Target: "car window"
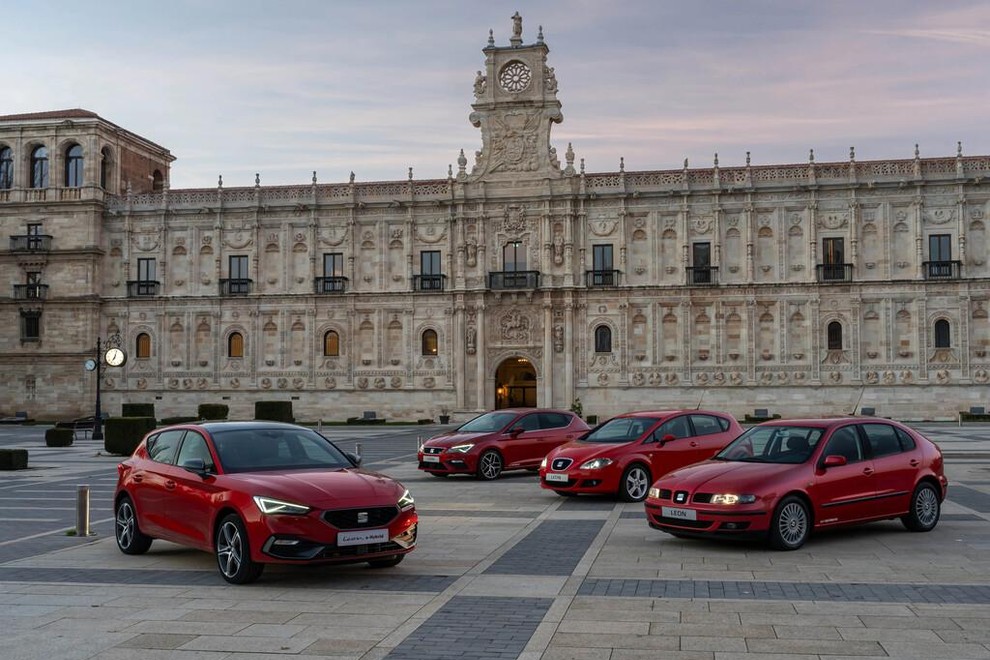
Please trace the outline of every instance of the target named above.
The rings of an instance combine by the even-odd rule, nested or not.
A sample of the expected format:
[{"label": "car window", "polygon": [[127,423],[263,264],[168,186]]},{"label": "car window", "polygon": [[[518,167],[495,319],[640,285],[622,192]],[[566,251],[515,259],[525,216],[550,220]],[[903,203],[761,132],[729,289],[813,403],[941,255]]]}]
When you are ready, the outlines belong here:
[{"label": "car window", "polygon": [[623,443],[637,440],[659,420],[655,418],[641,417],[618,417],[610,420],[595,429],[582,439],[586,442]]},{"label": "car window", "polygon": [[490,412],[479,416],[457,428],[456,431],[460,433],[488,433],[500,431],[515,418],[516,414],[512,412]]},{"label": "car window", "polygon": [[525,431],[529,431],[538,430],[540,427],[540,418],[539,414],[530,414],[524,416],[513,424],[512,428],[521,428]]},{"label": "car window", "polygon": [[541,413],[540,416],[541,424],[541,428],[546,429],[558,428],[567,426],[571,421],[568,416],[560,413]]},{"label": "car window", "polygon": [[176,464],[181,467],[187,461],[191,459],[202,459],[208,472],[214,470],[214,463],[206,442],[204,438],[198,433],[192,432],[188,432],[183,440],[176,460]]},{"label": "car window", "polygon": [[895,431],[902,451],[906,452],[915,449],[916,445],[914,438],[908,433],[900,429],[895,427]]},{"label": "car window", "polygon": [[273,470],[308,469],[337,469],[354,467],[349,459],[331,442],[314,431],[302,428],[270,428],[262,427],[221,430],[213,432],[214,445],[221,465],[226,472],[243,472]]},{"label": "car window", "polygon": [[807,461],[814,451],[823,434],[823,429],[815,427],[797,426],[756,426],[747,430],[716,455],[715,459],[730,461],[759,462],[797,464]]},{"label": "car window", "polygon": [[694,414],[690,416],[694,429],[695,435],[699,436],[704,435],[720,433],[725,429],[719,424],[719,419],[709,415]]},{"label": "car window", "polygon": [[185,430],[178,430],[164,431],[157,436],[153,442],[149,442],[148,447],[148,454],[150,459],[156,462],[168,464],[172,464],[175,453],[180,441],[185,433]]},{"label": "car window", "polygon": [[847,426],[835,430],[826,446],[823,456],[836,455],[845,457],[848,463],[858,462],[863,459],[862,451],[857,434],[852,426]]},{"label": "car window", "polygon": [[885,424],[870,423],[860,425],[865,433],[871,449],[871,453],[873,457],[878,457],[900,453],[902,449],[895,430],[893,426]]},{"label": "car window", "polygon": [[664,423],[660,428],[657,435],[661,439],[668,435],[672,435],[676,438],[682,438],[691,436],[691,431],[686,416],[678,416]]}]

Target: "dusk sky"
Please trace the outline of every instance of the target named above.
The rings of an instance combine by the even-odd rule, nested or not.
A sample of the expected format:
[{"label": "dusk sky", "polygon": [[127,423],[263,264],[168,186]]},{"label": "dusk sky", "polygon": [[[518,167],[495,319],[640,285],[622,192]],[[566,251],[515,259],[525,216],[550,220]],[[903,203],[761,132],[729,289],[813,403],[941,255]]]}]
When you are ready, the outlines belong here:
[{"label": "dusk sky", "polygon": [[559,85],[564,122],[554,126],[551,141],[562,155],[569,141],[589,172],[615,171],[622,156],[627,171],[680,168],[687,157],[693,167],[709,167],[716,151],[722,167],[742,165],[749,150],[754,165],[805,162],[812,147],[818,162],[846,160],[853,145],[858,160],[910,158],[918,142],[923,157],[953,156],[960,140],[965,155],[990,154],[990,2],[861,0],[620,1],[447,1],[189,0],[81,3],[58,0],[3,0],[2,13],[7,66],[0,115],[81,107],[167,148],[177,157],[171,172],[172,188],[213,187],[222,173],[225,186],[253,185],[256,171],[263,185],[309,183],[313,169],[322,183],[343,182],[353,170],[358,181],[406,179],[409,166],[417,179],[444,178],[462,147],[469,156],[482,146],[480,132],[468,122],[475,72],[482,67],[490,27],[497,46],[508,46],[513,12],[523,15],[523,43],[534,43],[541,24]]}]

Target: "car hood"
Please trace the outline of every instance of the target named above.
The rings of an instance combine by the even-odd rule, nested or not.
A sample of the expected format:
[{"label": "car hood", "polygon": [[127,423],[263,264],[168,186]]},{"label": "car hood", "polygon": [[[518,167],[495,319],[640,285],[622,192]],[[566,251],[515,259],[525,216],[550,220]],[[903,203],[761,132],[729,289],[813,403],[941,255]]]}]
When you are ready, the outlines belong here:
[{"label": "car hood", "polygon": [[631,443],[605,443],[572,441],[559,446],[550,452],[548,459],[563,458],[573,459],[575,468],[585,461],[602,456],[611,457],[626,450]]},{"label": "car hood", "polygon": [[296,470],[281,472],[256,472],[225,475],[228,487],[240,490],[252,496],[256,495],[272,497],[321,509],[336,508],[346,508],[352,506],[386,506],[396,504],[405,489],[399,482],[380,474],[354,469],[334,470]]},{"label": "car hood", "polygon": [[700,489],[717,491],[727,489],[731,492],[739,492],[760,493],[780,478],[801,471],[805,466],[801,464],[755,463],[736,461],[719,461],[709,460],[675,470],[665,475],[657,482],[659,487],[680,490],[696,491]]},{"label": "car hood", "polygon": [[424,442],[424,446],[428,446],[448,448],[456,445],[477,442],[493,434],[487,433],[460,433],[452,432],[448,434],[444,434],[431,438]]}]

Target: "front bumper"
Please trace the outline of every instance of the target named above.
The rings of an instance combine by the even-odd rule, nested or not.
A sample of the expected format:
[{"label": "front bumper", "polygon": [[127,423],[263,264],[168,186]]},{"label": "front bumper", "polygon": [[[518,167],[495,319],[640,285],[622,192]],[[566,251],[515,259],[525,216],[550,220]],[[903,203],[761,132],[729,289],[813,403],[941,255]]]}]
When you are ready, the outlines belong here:
[{"label": "front bumper", "polygon": [[[418,468],[429,473],[452,474],[474,474],[477,467],[477,456],[470,452],[465,453],[444,451],[440,454],[425,454],[421,451],[417,453]],[[423,459],[427,456],[439,458],[438,462],[428,462]]]},{"label": "front bumper", "polygon": [[[595,470],[575,469],[564,472],[554,472],[541,468],[539,472],[541,487],[552,491],[588,494],[613,494],[618,492],[621,472],[612,466],[608,466],[604,468]],[[566,474],[568,478],[567,482],[555,481],[548,481],[546,477],[548,472],[555,474]]]},{"label": "front bumper", "polygon": [[[652,528],[685,536],[704,537],[723,537],[742,538],[763,537],[768,533],[770,515],[757,504],[744,507],[720,507],[692,505],[673,505],[668,501],[649,499],[644,503],[648,522]],[[663,506],[684,510],[694,511],[695,520],[663,516]]]}]

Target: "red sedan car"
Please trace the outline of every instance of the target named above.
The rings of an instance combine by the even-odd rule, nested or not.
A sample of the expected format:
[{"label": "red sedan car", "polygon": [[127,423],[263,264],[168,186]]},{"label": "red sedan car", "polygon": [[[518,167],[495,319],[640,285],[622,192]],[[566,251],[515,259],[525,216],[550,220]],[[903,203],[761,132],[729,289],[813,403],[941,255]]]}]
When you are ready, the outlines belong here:
[{"label": "red sedan car", "polygon": [[119,464],[115,496],[116,542],[124,554],[143,554],[157,538],[215,553],[221,575],[229,583],[242,584],[258,579],[266,563],[340,563],[367,562],[373,567],[396,566],[415,547],[418,518],[410,492],[392,478],[358,469],[359,458],[338,449],[333,443],[309,428],[271,422],[211,422],[160,429],[148,434],[130,457]]},{"label": "red sedan car", "polygon": [[549,453],[540,468],[541,486],[566,496],[582,493],[617,494],[624,501],[642,501],[655,477],[677,468],[710,458],[743,431],[732,416],[723,413],[697,410],[664,411],[628,413],[612,418],[578,440],[561,446]]},{"label": "red sedan car", "polygon": [[517,469],[536,469],[550,450],[585,433],[590,427],[579,417],[570,411],[526,409],[504,409],[486,413],[449,432],[430,438],[419,449],[417,457],[419,469],[439,477],[457,473],[475,474],[479,479],[490,480],[498,478],[503,471]]},{"label": "red sedan car", "polygon": [[752,427],[712,459],[664,475],[652,486],[645,506],[650,526],[677,536],[724,537],[754,536],[767,538],[774,548],[791,551],[802,546],[813,530],[898,517],[910,531],[929,531],[936,526],[947,490],[941,450],[919,432],[887,419],[843,418],[822,420],[777,420]]}]

